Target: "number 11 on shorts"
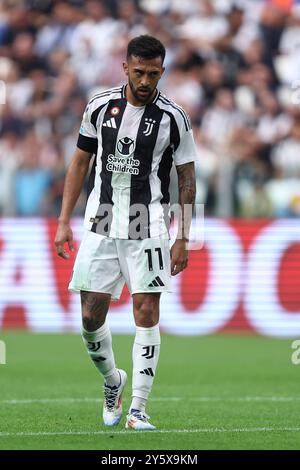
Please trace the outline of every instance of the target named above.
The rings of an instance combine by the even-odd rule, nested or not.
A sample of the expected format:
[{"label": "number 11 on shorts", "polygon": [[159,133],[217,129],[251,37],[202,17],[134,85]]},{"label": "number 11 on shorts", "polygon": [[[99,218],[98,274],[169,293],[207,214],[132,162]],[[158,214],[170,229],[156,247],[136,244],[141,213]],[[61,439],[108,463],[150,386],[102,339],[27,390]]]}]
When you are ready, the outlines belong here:
[{"label": "number 11 on shorts", "polygon": [[[152,250],[150,249],[146,249],[145,252],[148,256],[148,265],[149,271],[153,271],[153,263]],[[157,252],[158,256],[159,265],[159,269],[162,270],[164,269],[163,262],[162,252],[160,246],[159,248],[155,248],[155,250],[153,251]]]}]

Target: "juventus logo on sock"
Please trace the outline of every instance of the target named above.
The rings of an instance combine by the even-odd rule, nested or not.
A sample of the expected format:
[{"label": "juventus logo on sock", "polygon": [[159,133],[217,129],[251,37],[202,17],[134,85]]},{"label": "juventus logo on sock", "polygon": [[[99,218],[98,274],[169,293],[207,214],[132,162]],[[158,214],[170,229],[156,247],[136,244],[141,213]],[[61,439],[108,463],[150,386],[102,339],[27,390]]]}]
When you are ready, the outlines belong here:
[{"label": "juventus logo on sock", "polygon": [[144,354],[142,354],[142,357],[145,357],[147,359],[152,359],[154,356],[155,346],[146,346],[142,348],[142,349],[146,350]]},{"label": "juventus logo on sock", "polygon": [[87,342],[87,348],[91,351],[95,352],[99,350],[101,345],[101,342],[99,341],[97,342]]},{"label": "juventus logo on sock", "polygon": [[149,368],[145,369],[141,371],[140,370],[140,374],[144,374],[149,376],[154,377],[154,374],[152,368]]},{"label": "juventus logo on sock", "polygon": [[105,361],[106,359],[105,357],[101,356],[93,356],[92,352],[93,353],[97,352],[100,348],[101,346],[101,342],[100,341],[96,342],[87,342],[87,347],[90,352],[91,350],[91,355],[90,353],[91,358],[93,361],[99,363],[97,362]]}]

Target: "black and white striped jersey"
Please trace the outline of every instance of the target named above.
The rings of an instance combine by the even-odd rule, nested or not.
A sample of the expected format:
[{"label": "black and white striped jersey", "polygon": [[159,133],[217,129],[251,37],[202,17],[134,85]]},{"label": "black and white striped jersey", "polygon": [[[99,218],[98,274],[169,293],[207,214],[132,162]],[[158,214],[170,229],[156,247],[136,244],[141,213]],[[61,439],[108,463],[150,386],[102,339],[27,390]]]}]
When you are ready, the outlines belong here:
[{"label": "black and white striped jersey", "polygon": [[[89,192],[85,216],[85,227],[89,230],[114,238],[137,238],[131,236],[129,227],[135,220],[139,220],[140,238],[156,237],[165,234],[167,230],[164,215],[164,206],[169,203],[169,190],[170,172],[173,159],[176,166],[194,161],[196,157],[196,150],[189,118],[184,110],[158,91],[151,103],[138,107],[132,105],[125,99],[125,85],[95,95],[88,103],[83,116],[77,146],[82,150],[96,154],[89,182]],[[146,218],[138,218],[140,206],[145,208],[143,217],[146,213]]]}]

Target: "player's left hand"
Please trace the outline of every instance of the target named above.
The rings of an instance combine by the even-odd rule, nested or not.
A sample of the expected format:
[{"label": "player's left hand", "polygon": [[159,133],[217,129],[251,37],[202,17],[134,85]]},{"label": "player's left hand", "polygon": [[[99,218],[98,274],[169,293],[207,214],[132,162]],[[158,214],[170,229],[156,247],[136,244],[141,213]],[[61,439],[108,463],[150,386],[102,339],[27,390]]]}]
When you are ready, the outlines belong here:
[{"label": "player's left hand", "polygon": [[188,263],[188,255],[187,244],[186,240],[178,239],[177,239],[171,248],[170,254],[171,256],[171,275],[174,276],[182,271],[187,267]]}]

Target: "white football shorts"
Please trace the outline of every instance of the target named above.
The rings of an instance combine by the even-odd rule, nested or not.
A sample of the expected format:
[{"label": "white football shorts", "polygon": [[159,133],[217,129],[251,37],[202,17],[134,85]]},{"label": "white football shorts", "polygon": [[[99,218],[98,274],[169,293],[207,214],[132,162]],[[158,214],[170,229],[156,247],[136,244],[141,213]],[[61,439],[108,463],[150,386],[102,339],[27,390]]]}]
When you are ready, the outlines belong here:
[{"label": "white football shorts", "polygon": [[140,293],[171,292],[171,269],[169,240],[165,238],[152,238],[141,240],[114,239],[86,230],[78,251],[74,265],[72,276],[68,289],[74,292],[87,291],[111,294],[112,300],[118,300],[126,283],[131,294]]}]

